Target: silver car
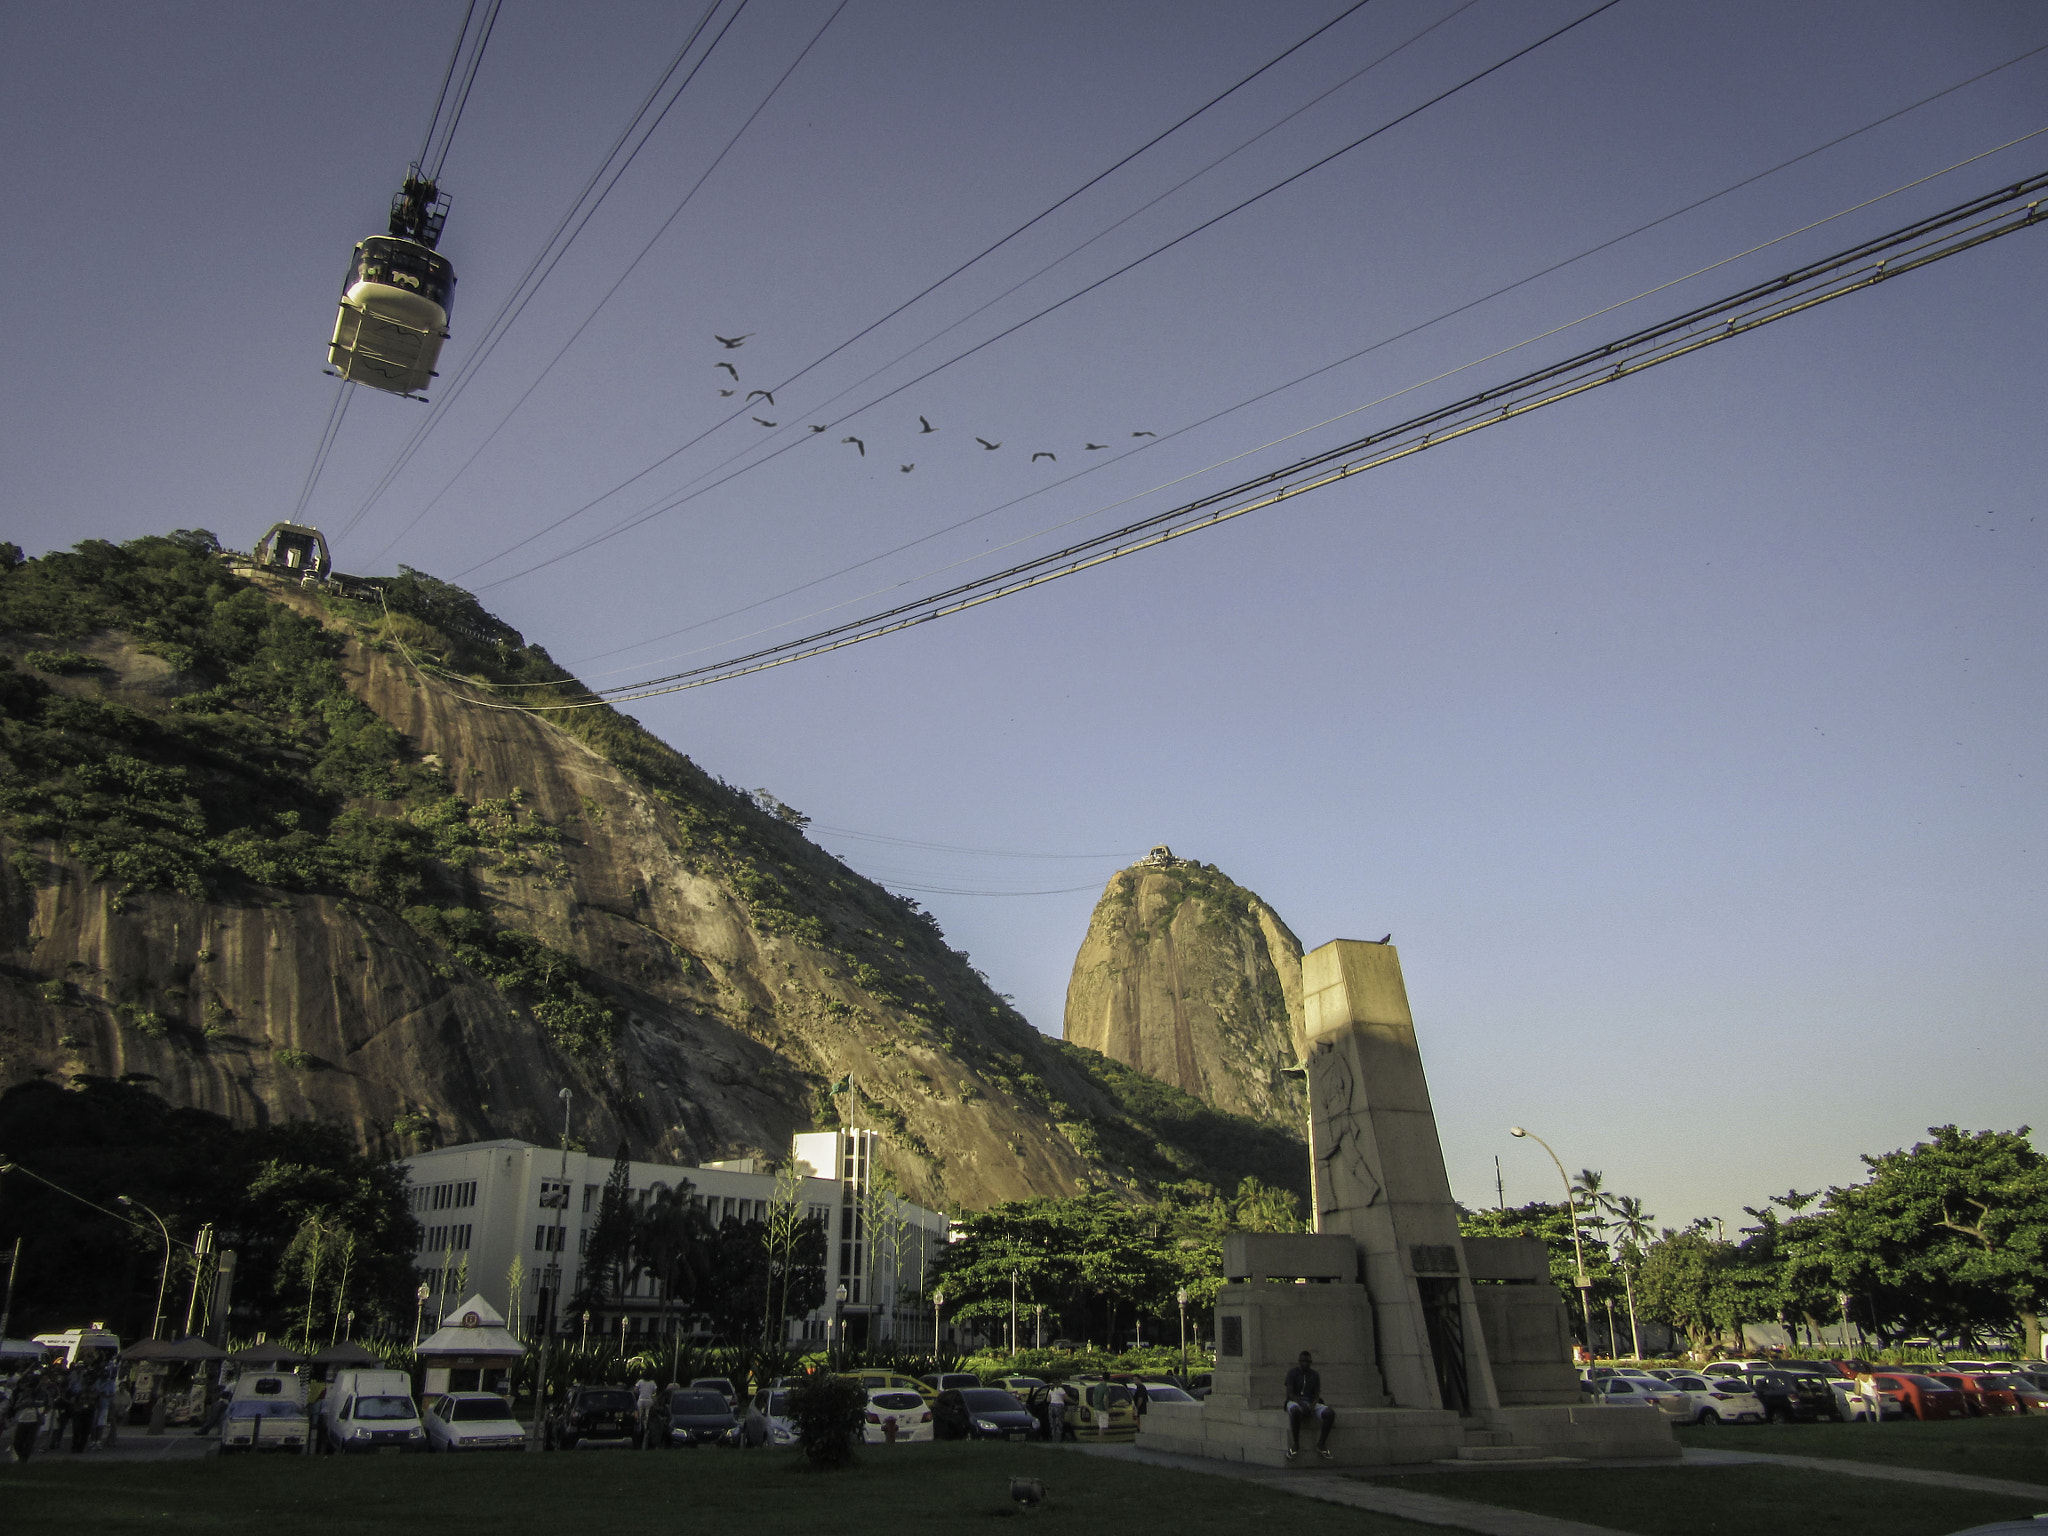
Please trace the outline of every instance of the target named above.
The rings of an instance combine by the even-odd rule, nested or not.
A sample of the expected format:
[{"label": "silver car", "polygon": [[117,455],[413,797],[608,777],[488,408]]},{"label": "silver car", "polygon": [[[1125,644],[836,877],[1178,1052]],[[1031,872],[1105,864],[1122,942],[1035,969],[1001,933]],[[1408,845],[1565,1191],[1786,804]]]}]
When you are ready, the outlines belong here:
[{"label": "silver car", "polygon": [[799,1444],[801,1437],[787,1413],[787,1395],[784,1390],[758,1391],[749,1402],[742,1426],[742,1445],[746,1447],[788,1448]]},{"label": "silver car", "polygon": [[422,1418],[429,1452],[441,1452],[520,1449],[526,1441],[526,1430],[514,1416],[509,1401],[496,1393],[469,1391],[440,1395]]},{"label": "silver car", "polygon": [[1685,1394],[1692,1408],[1691,1415],[1682,1422],[1698,1425],[1715,1425],[1727,1423],[1762,1423],[1766,1417],[1764,1403],[1738,1378],[1674,1374],[1667,1378],[1667,1385]]}]

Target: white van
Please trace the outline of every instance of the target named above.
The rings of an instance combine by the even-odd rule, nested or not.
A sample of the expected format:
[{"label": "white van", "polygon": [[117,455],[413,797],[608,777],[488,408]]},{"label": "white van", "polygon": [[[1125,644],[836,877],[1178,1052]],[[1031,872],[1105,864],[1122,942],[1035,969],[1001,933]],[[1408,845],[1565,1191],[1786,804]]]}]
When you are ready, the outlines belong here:
[{"label": "white van", "polygon": [[306,1377],[295,1371],[249,1371],[237,1380],[221,1432],[220,1455],[253,1451],[277,1451],[304,1452],[309,1434]]},{"label": "white van", "polygon": [[316,1446],[325,1453],[410,1452],[427,1450],[427,1443],[407,1373],[383,1369],[355,1369],[339,1371],[317,1406]]}]

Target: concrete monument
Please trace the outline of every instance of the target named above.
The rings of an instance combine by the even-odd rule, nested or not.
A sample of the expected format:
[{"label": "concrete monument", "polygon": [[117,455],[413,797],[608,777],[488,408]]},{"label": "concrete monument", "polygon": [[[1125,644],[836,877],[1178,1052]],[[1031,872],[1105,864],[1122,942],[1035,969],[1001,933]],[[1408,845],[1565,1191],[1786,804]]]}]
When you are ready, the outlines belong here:
[{"label": "concrete monument", "polygon": [[1281,1465],[1286,1439],[1281,1379],[1300,1351],[1311,1350],[1338,1423],[1329,1448],[1338,1464],[1379,1466],[1445,1460],[1676,1456],[1678,1450],[1662,1413],[1589,1402],[1578,1391],[1564,1306],[1549,1279],[1547,1254],[1539,1239],[1461,1239],[1396,949],[1390,945],[1338,940],[1306,955],[1303,976],[1316,1234],[1234,1234],[1227,1239],[1216,1316],[1217,1364],[1211,1396],[1203,1405],[1154,1404],[1142,1422],[1139,1443],[1153,1449]]}]

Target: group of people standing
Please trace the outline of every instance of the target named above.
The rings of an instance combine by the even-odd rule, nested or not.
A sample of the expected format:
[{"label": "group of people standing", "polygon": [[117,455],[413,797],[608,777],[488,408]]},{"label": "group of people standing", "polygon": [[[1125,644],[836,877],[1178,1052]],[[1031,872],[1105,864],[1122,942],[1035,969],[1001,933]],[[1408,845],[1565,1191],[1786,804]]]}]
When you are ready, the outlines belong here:
[{"label": "group of people standing", "polygon": [[81,1453],[111,1445],[134,1400],[116,1359],[86,1355],[69,1366],[29,1366],[9,1381],[0,1381],[0,1442],[15,1461],[25,1461],[38,1450],[57,1451],[68,1441],[70,1452]]}]

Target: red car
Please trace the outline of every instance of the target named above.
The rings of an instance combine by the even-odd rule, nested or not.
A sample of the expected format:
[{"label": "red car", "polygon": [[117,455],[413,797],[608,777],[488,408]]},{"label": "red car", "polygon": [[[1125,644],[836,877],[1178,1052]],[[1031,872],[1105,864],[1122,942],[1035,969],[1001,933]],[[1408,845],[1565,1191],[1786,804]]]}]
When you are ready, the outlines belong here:
[{"label": "red car", "polygon": [[1929,1375],[1894,1371],[1873,1374],[1872,1379],[1881,1391],[1896,1394],[1912,1415],[1922,1421],[1961,1419],[1971,1416],[1964,1392]]},{"label": "red car", "polygon": [[1934,1375],[1934,1379],[1960,1391],[1972,1416],[2010,1416],[2022,1414],[2026,1411],[2018,1394],[2008,1386],[2002,1376],[1944,1372]]}]

